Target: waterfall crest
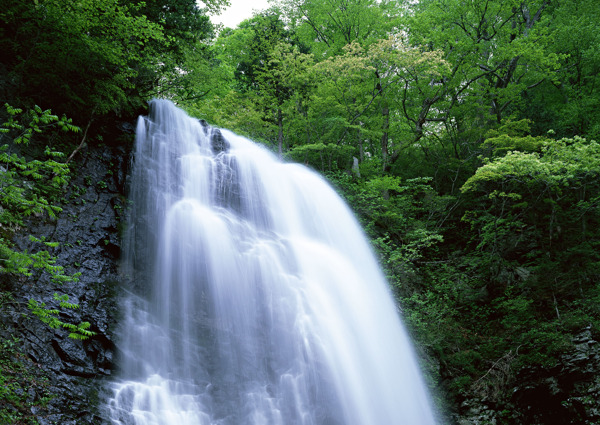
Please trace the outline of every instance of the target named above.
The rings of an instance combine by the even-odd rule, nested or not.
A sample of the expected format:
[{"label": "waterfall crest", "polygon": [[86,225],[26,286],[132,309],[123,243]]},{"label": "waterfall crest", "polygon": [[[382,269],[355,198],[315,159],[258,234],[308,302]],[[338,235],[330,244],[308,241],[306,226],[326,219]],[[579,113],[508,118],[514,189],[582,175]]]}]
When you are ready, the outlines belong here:
[{"label": "waterfall crest", "polygon": [[125,271],[143,289],[126,297],[121,340],[120,379],[114,383],[114,397],[107,403],[113,424],[160,425],[431,425],[435,422],[412,349],[382,275],[361,230],[347,206],[320,176],[299,165],[282,163],[265,149],[228,131],[213,129],[190,117],[167,100],[153,100],[149,117],[139,117],[131,188],[131,213],[125,241]]}]

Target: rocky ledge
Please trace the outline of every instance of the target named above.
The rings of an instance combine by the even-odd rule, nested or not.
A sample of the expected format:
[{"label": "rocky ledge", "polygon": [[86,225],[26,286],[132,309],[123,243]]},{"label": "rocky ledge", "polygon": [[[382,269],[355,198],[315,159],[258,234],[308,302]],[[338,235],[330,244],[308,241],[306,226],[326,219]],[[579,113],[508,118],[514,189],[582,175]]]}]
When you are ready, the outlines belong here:
[{"label": "rocky ledge", "polygon": [[471,399],[463,403],[460,414],[454,418],[457,425],[525,425],[596,425],[600,423],[600,345],[590,326],[574,337],[572,349],[561,356],[557,364],[552,368],[538,367],[531,367],[520,370],[515,377],[516,384],[512,389],[512,396],[502,405],[485,400]]}]

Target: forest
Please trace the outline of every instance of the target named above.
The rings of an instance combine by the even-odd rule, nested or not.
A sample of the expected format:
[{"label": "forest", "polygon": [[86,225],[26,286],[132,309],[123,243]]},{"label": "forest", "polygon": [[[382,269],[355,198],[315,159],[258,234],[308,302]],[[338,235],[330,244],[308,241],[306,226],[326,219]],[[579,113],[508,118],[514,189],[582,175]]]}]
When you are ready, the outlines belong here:
[{"label": "forest", "polygon": [[[455,410],[467,400],[483,400],[501,412],[494,423],[520,423],[508,405],[522,371],[555,367],[584,329],[597,336],[600,324],[600,128],[600,8],[595,0],[274,0],[269,7],[231,29],[213,25],[209,18],[227,6],[227,0],[194,1],[82,0],[5,0],[0,11],[0,196],[0,313],[11,306],[11,279],[22,283],[37,273],[49,273],[56,282],[76,281],[78,276],[57,264],[52,254],[56,241],[35,237],[40,249],[33,253],[19,250],[12,238],[27,231],[27,220],[51,220],[60,213],[62,198],[86,149],[107,142],[114,120],[133,122],[153,97],[170,99],[191,115],[262,143],[286,161],[299,162],[323,174],[353,208],[372,243],[420,356],[425,376],[441,410]],[[68,323],[60,311],[78,307],[64,294],[52,300],[30,300],[30,312],[49,326],[66,329],[77,340],[94,336],[90,323]],[[0,423],[20,423],[14,409],[6,408],[18,398],[11,390],[13,363],[5,354],[0,357]],[[3,339],[0,343],[7,354],[17,342]]]}]

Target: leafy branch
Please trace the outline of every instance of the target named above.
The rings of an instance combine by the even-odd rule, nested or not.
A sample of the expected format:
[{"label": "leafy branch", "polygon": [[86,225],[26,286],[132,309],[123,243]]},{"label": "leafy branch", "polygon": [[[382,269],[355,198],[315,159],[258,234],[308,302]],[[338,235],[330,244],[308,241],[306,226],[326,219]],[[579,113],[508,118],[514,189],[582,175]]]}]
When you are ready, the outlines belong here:
[{"label": "leafy branch", "polygon": [[[51,328],[54,329],[63,328],[70,331],[69,336],[71,338],[79,340],[85,340],[95,335],[94,331],[89,330],[92,325],[88,322],[82,322],[76,325],[63,321],[59,318],[60,310],[59,308],[48,308],[45,303],[30,299],[28,303],[28,306],[34,315],[40,320]],[[59,295],[55,292],[54,296],[54,300],[58,302],[61,309],[79,309],[79,304],[69,302],[69,298],[67,294]]]},{"label": "leafy branch", "polygon": [[[36,252],[16,251],[10,241],[13,234],[24,226],[24,218],[30,216],[41,216],[45,214],[53,219],[62,209],[51,202],[69,180],[70,171],[67,163],[58,162],[65,155],[48,147],[44,150],[45,160],[35,159],[30,160],[10,150],[24,151],[34,137],[50,129],[66,132],[80,132],[79,127],[74,126],[71,120],[64,117],[60,118],[49,111],[36,106],[24,114],[22,109],[5,104],[8,119],[0,125],[0,139],[9,138],[9,143],[0,146],[0,273],[20,275],[29,278],[36,270],[49,273],[52,282],[59,284],[76,281],[81,273],[66,274],[64,268],[56,264],[56,259],[46,248]],[[33,314],[52,328],[65,328],[69,330],[71,338],[86,339],[95,334],[89,330],[90,324],[86,322],[76,325],[65,322],[59,319],[60,310],[47,308],[45,303],[31,299],[28,304]],[[68,301],[68,296],[55,294],[54,299],[59,302],[60,308],[74,309],[80,306]],[[47,241],[45,237],[38,238],[30,235],[29,240],[50,249],[58,247],[58,242]]]}]

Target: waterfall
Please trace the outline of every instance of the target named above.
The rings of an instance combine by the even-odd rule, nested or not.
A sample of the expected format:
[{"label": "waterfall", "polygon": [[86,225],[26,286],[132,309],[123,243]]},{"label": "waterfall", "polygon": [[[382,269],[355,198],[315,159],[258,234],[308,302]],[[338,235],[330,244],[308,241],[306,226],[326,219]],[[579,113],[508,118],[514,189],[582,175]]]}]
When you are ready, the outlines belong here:
[{"label": "waterfall", "polygon": [[301,165],[280,162],[269,151],[229,131],[214,129],[190,117],[167,100],[153,100],[149,117],[139,117],[130,199],[131,211],[125,238],[124,270],[136,287],[125,299],[120,342],[119,379],[114,382],[114,394],[107,407],[113,424],[170,425],[430,425],[435,423],[422,377],[389,290],[360,227],[346,205],[321,177]]}]

